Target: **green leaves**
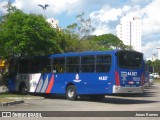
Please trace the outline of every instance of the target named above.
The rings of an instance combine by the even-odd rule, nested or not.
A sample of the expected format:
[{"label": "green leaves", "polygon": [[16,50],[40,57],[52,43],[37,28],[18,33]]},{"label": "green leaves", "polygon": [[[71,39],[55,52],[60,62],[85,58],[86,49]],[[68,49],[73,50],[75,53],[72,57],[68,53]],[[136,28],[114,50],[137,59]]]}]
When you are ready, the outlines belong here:
[{"label": "green leaves", "polygon": [[56,53],[71,52],[92,51],[103,50],[107,50],[116,48],[120,48],[122,49],[127,47],[122,43],[122,41],[112,34],[106,34],[98,36],[93,36],[89,34],[93,31],[94,31],[91,22],[90,18],[86,19],[84,19],[84,13],[80,14],[82,15],[77,16],[78,22],[68,26],[66,30],[61,30],[53,28],[51,26],[46,20],[43,16],[34,14],[26,14],[19,10],[15,9],[15,10],[11,12],[4,16],[0,23],[0,55],[1,57],[9,59],[11,57],[20,57],[29,56],[46,55]]},{"label": "green leaves", "polygon": [[59,34],[58,30],[56,30],[50,26],[42,16],[33,14],[26,14],[21,11],[17,10],[15,12],[7,14],[8,15],[4,16],[3,22],[0,23],[0,47],[1,51],[0,52],[0,56],[3,56],[4,58],[17,57],[22,56],[20,57],[27,56],[44,55],[52,53],[58,53],[62,51],[60,45],[59,43],[58,45],[59,39],[60,38],[57,39],[58,34]]},{"label": "green leaves", "polygon": [[[160,60],[150,61],[151,60],[147,61],[147,64],[155,70],[153,71],[152,72],[156,72],[160,73]],[[151,72],[151,70],[149,71]]]}]

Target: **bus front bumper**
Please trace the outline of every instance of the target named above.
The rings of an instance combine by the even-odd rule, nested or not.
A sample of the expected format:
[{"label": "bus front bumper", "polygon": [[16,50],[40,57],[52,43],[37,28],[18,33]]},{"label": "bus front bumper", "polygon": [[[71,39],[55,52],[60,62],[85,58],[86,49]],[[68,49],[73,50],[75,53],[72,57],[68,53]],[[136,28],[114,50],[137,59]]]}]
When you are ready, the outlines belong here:
[{"label": "bus front bumper", "polygon": [[113,88],[113,93],[143,93],[143,88],[144,90],[143,86],[137,87],[126,87],[118,86],[114,85]]}]

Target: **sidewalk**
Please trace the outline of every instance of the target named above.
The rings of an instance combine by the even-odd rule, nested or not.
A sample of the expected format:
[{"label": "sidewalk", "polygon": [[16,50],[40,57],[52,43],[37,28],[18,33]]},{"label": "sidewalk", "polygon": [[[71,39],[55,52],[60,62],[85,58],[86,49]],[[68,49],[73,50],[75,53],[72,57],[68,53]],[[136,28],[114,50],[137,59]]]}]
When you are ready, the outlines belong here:
[{"label": "sidewalk", "polygon": [[[0,106],[6,106],[18,104],[24,103],[24,100],[15,100],[3,99],[0,98],[1,99],[0,102]],[[2,100],[2,103],[1,101]]]},{"label": "sidewalk", "polygon": [[[0,102],[0,106],[5,106],[19,104],[24,103],[24,100],[20,100],[18,99],[14,100],[6,98],[1,97],[3,98],[0,97]],[[0,96],[2,95],[3,94],[8,93],[8,89],[5,85],[1,85],[3,86],[0,86]]]},{"label": "sidewalk", "polygon": [[39,99],[43,99],[44,97],[37,96],[27,95],[12,94],[8,93],[8,91],[7,87],[3,85],[4,86],[0,86],[0,106],[6,106],[18,104],[21,104],[25,102],[25,100]]}]

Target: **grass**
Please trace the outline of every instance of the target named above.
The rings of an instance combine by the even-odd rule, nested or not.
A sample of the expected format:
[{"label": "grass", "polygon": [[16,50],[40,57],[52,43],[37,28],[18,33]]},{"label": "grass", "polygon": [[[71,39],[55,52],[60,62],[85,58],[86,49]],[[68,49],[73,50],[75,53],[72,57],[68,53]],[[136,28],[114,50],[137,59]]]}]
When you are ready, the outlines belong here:
[{"label": "grass", "polygon": [[7,102],[15,101],[14,97],[15,98],[20,98],[20,99],[24,96],[21,95],[8,93],[1,93],[0,96],[0,103]]},{"label": "grass", "polygon": [[12,93],[1,93],[0,96],[0,103],[5,102],[9,102],[14,101],[20,99],[24,99],[31,98],[31,99],[35,98],[35,99],[39,97],[40,96],[28,95],[24,95]]},{"label": "grass", "polygon": [[0,103],[6,102],[10,102],[15,100],[4,98],[0,98]]},{"label": "grass", "polygon": [[34,97],[31,95],[23,95],[10,93],[3,93],[1,94],[0,95],[0,100],[1,98],[14,97],[12,98],[17,97]]},{"label": "grass", "polygon": [[154,79],[154,83],[160,83],[160,79]]}]

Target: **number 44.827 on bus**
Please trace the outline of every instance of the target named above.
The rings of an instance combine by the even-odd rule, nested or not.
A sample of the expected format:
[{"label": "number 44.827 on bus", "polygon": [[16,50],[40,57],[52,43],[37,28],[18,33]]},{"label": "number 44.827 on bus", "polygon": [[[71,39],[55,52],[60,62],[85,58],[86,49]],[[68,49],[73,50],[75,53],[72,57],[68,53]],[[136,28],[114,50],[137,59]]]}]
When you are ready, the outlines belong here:
[{"label": "number 44.827 on bus", "polygon": [[21,58],[14,60],[14,59],[10,61],[9,78],[8,86],[10,91],[18,91],[22,93],[28,92],[33,93],[59,94],[64,94],[68,100],[75,100],[79,96],[84,95],[88,96],[92,99],[100,100],[103,99],[106,94],[120,94],[125,93],[129,94],[136,93],[143,93],[143,86],[145,78],[144,71],[144,67],[143,54],[139,52],[134,51],[120,50],[112,50],[110,51],[83,52],[77,53],[73,53],[53,54],[46,56],[38,56],[26,58]]}]

